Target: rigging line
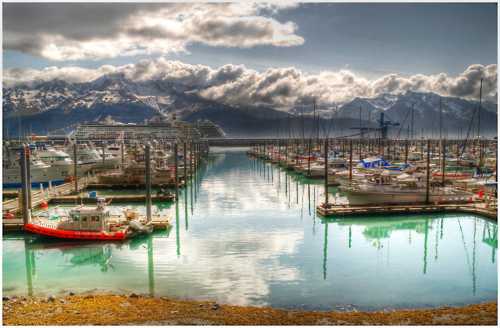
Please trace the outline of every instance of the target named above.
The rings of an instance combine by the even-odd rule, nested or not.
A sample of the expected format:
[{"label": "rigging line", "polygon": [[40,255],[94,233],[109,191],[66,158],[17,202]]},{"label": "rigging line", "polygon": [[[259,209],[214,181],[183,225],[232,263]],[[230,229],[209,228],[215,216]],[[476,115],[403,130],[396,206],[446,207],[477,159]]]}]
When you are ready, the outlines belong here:
[{"label": "rigging line", "polygon": [[408,111],[402,123],[401,124],[399,131],[398,131],[396,139],[399,139],[400,133],[402,130],[406,121],[408,118],[411,111],[411,109],[409,106]]},{"label": "rigging line", "polygon": [[477,108],[476,107],[473,111],[472,117],[470,123],[469,121],[469,126],[467,131],[466,138],[464,141],[461,152],[459,157],[460,157],[464,154],[465,150],[466,147],[468,143],[469,137],[476,114],[477,110]]},{"label": "rigging line", "polygon": [[333,128],[334,123],[334,119],[330,117],[328,121],[328,136],[329,136],[331,131]]}]

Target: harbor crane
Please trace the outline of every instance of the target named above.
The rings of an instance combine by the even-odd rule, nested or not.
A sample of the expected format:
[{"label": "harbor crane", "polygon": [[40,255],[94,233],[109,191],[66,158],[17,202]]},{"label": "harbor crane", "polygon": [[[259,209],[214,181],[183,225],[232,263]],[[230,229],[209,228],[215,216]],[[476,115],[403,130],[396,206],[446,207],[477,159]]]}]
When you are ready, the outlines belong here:
[{"label": "harbor crane", "polygon": [[381,111],[380,116],[378,120],[377,119],[378,127],[365,127],[360,125],[359,127],[351,127],[351,129],[358,130],[361,132],[359,134],[362,138],[366,133],[373,132],[378,132],[381,139],[387,139],[389,127],[393,127],[401,125],[399,124],[401,123],[390,120],[385,119],[385,113]]}]

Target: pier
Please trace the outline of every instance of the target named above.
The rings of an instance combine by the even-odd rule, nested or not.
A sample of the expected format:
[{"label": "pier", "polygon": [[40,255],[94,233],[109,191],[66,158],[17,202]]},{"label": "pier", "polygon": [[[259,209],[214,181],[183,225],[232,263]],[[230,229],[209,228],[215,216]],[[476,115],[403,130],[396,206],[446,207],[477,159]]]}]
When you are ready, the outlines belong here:
[{"label": "pier", "polygon": [[452,204],[430,205],[395,205],[373,206],[345,206],[329,204],[326,208],[324,204],[318,205],[316,209],[318,214],[326,218],[342,218],[348,216],[360,216],[402,214],[415,214],[438,213],[442,213],[446,212],[451,213],[469,213],[483,216],[491,220],[497,221],[497,209],[484,206],[481,202],[477,204]]},{"label": "pier", "polygon": [[[75,193],[75,182],[69,182],[56,186],[50,187],[43,190],[31,191],[31,204],[32,208],[37,208],[44,202],[50,203],[53,199],[59,197],[63,197]],[[20,191],[17,192],[17,197],[13,198],[7,200],[2,203],[2,209],[3,213],[9,212],[15,215],[20,215],[22,208],[22,195]],[[85,189],[89,183],[95,179],[95,176],[90,177],[86,176],[79,179],[78,184],[82,189]]]},{"label": "pier", "polygon": [[[316,207],[316,213],[322,217],[339,218],[349,216],[398,214],[453,213],[470,213],[480,215],[497,222],[497,192],[488,191],[483,187],[453,180],[457,172],[477,170],[481,175],[485,172],[496,172],[497,163],[497,158],[491,154],[497,150],[497,141],[483,139],[475,140],[397,139],[332,137],[322,138],[254,139],[254,143],[248,153],[250,157],[279,166],[288,171],[293,171],[309,179],[324,180],[324,202]],[[395,204],[376,204],[356,205],[343,204],[329,201],[329,187],[341,185],[349,187],[357,184],[353,172],[358,162],[369,157],[376,157],[403,165],[412,164],[422,174],[425,187],[426,200],[422,202]],[[440,188],[451,188],[472,195],[465,200],[457,200],[465,197],[455,197],[453,201],[431,201],[430,196],[433,191],[439,193]],[[345,163],[347,173],[339,177],[328,161],[331,154]],[[461,155],[467,152],[474,155],[473,159],[464,160]],[[451,162],[454,168],[450,172],[447,166]],[[490,182],[496,184],[496,173]],[[312,168],[312,162],[316,163],[314,172]]]},{"label": "pier", "polygon": [[[187,138],[185,142],[180,143],[174,140],[161,140],[150,143],[146,142],[152,148],[150,152],[157,152],[162,155],[169,151],[173,158],[171,165],[167,162],[168,156],[160,155],[158,162],[153,162],[153,156],[145,158],[141,151],[141,146],[137,144],[121,144],[122,152],[120,169],[112,168],[94,170],[93,174],[86,174],[77,179],[73,178],[69,181],[60,185],[37,189],[31,188],[22,188],[16,191],[8,191],[3,195],[8,197],[3,203],[3,226],[5,230],[12,231],[22,230],[24,222],[24,213],[30,210],[34,212],[42,206],[55,205],[68,205],[93,204],[97,202],[96,196],[87,195],[87,191],[105,190],[122,190],[127,189],[136,191],[131,194],[121,195],[108,195],[104,196],[108,202],[118,204],[149,203],[148,209],[152,202],[170,203],[175,201],[179,192],[179,188],[185,188],[187,183],[198,178],[198,172],[208,152],[208,146],[206,142],[197,142]],[[124,180],[130,176],[121,173],[125,165],[124,154],[130,154],[146,165],[142,172],[135,173],[136,177],[128,183]],[[154,168],[151,163],[155,163],[154,169],[160,165],[171,172],[170,180],[166,175],[157,181],[145,172]],[[147,214],[151,216],[154,229],[162,229],[169,226],[168,220],[152,217],[149,209]],[[123,175],[123,179],[117,178],[114,182],[100,183],[100,177],[110,175]],[[30,176],[29,165],[20,170],[28,170],[20,176]],[[77,163],[76,145],[73,154],[73,162]],[[151,187],[160,188],[156,193],[151,193]],[[79,172],[75,163],[73,172]],[[30,181],[25,181],[25,185],[30,185]],[[27,199],[26,203],[23,199],[24,194]]]}]

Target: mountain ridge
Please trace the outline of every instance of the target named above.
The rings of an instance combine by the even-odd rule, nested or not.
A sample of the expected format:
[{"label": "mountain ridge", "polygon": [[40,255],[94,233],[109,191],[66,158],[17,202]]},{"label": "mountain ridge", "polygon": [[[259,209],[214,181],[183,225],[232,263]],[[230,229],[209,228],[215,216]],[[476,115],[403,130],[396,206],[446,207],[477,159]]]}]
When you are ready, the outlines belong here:
[{"label": "mountain ridge", "polygon": [[[201,97],[196,90],[187,85],[159,80],[132,81],[127,79],[121,74],[107,74],[93,81],[81,83],[72,83],[59,79],[38,82],[31,85],[21,85],[3,89],[4,130],[8,130],[10,135],[16,135],[20,123],[23,131],[29,130],[35,133],[43,133],[56,129],[73,129],[78,123],[95,122],[106,116],[125,123],[141,123],[157,115],[174,115],[185,120],[209,119],[220,125],[230,135],[261,133],[275,133],[277,123],[282,126],[282,121],[291,120],[305,129],[314,129],[313,106],[293,107],[287,112],[266,106],[233,106]],[[412,105],[415,131],[423,130],[428,133],[437,128],[436,123],[439,119],[439,101],[441,104],[444,130],[452,134],[470,130],[471,120],[477,116],[478,102],[461,98],[440,96],[430,92],[407,91],[401,94],[383,93],[373,98],[357,97],[343,104],[323,104],[315,111],[322,121],[328,122],[332,118],[338,121],[337,130],[359,125],[360,121],[363,126],[376,126],[381,113],[405,127],[410,123]],[[481,126],[484,131],[496,133],[497,105],[489,102],[483,102],[481,109]]]}]

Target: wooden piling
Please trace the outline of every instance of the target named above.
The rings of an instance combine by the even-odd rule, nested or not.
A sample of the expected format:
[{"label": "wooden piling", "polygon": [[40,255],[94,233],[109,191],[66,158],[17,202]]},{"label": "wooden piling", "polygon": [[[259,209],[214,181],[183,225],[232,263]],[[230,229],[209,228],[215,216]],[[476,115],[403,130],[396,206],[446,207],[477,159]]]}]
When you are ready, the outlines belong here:
[{"label": "wooden piling", "polygon": [[177,153],[178,155],[178,149],[177,142],[175,142],[174,145],[174,152],[173,150],[174,156],[174,162],[175,180],[175,188],[176,202],[179,198],[178,185],[178,158]]},{"label": "wooden piling", "polygon": [[21,155],[21,169],[22,201],[21,205],[22,205],[23,224],[28,224],[30,220],[29,215],[30,217],[29,210],[29,206],[28,201],[29,203],[28,189],[27,182],[28,184],[27,178],[28,174],[27,169],[27,148],[25,144],[23,144]]},{"label": "wooden piling", "polygon": [[426,171],[426,204],[429,204],[430,202],[430,150],[431,144],[430,140],[427,140],[427,152]]},{"label": "wooden piling", "polygon": [[329,206],[328,205],[328,138],[325,138],[324,147],[324,153],[325,169],[324,167],[325,173],[324,171],[325,179],[324,185],[325,189],[325,207]]},{"label": "wooden piling", "polygon": [[74,169],[74,184],[75,192],[77,195],[79,191],[78,186],[78,182],[77,163],[77,142],[76,139],[74,145],[73,149],[73,153]]},{"label": "wooden piling", "polygon": [[150,147],[151,147],[149,143],[147,143],[145,147],[145,173],[146,195],[146,213],[147,221],[150,222],[151,220],[151,168]]},{"label": "wooden piling", "polygon": [[122,140],[121,147],[121,166],[123,170],[124,167],[124,143]]}]

